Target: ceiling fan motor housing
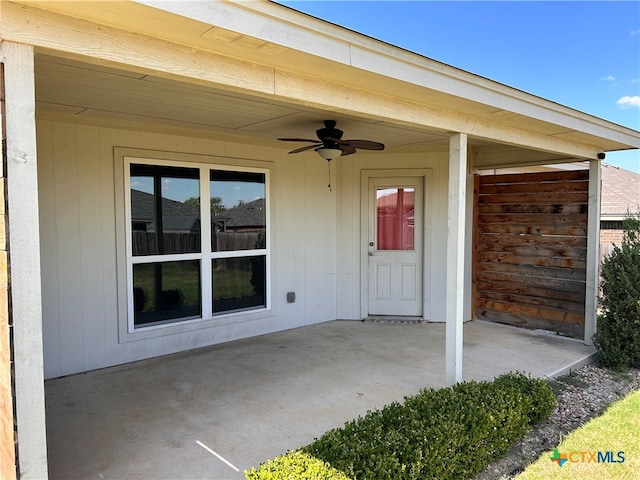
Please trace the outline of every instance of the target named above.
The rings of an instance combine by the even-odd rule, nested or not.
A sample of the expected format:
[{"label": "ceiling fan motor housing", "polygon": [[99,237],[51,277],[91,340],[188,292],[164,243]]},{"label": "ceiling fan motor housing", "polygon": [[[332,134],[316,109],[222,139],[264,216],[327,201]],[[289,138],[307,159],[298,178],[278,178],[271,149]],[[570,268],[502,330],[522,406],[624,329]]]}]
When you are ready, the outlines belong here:
[{"label": "ceiling fan motor housing", "polygon": [[337,148],[337,142],[332,141],[332,139],[340,140],[343,135],[343,131],[339,129],[335,128],[336,122],[332,120],[325,120],[324,123],[325,127],[320,129],[316,130],[317,137],[321,140],[326,147]]}]

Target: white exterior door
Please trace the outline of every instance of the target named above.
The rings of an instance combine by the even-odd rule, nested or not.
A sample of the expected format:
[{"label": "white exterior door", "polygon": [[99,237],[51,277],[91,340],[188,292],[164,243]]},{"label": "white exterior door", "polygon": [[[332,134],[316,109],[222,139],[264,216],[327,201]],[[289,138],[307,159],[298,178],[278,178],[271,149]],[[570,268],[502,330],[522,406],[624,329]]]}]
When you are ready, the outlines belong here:
[{"label": "white exterior door", "polygon": [[423,316],[423,223],[424,219],[423,206],[423,177],[396,177],[394,178],[369,178],[368,199],[369,210],[368,217],[368,276],[369,282],[368,315]]}]

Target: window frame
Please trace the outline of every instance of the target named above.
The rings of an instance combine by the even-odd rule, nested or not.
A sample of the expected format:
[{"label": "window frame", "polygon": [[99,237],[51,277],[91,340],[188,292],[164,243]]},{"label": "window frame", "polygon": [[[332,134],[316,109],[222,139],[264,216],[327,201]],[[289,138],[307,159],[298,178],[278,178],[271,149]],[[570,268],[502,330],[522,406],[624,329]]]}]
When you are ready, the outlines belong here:
[{"label": "window frame", "polygon": [[[126,319],[126,328],[120,328],[121,340],[131,340],[133,336],[138,337],[145,333],[165,334],[174,331],[181,332],[186,329],[207,327],[237,321],[239,316],[249,319],[266,316],[271,310],[271,275],[270,168],[245,165],[240,162],[232,164],[220,162],[189,161],[174,159],[161,158],[141,157],[123,154],[121,157],[123,169],[122,184],[124,192],[123,200],[124,236]],[[198,169],[200,189],[200,252],[193,253],[140,255],[134,256],[132,241],[131,164]],[[248,250],[236,250],[213,252],[211,248],[211,213],[209,202],[201,200],[211,198],[210,185],[210,173],[213,170],[264,174],[265,206],[265,248]],[[148,325],[134,325],[133,265],[160,262],[184,261],[197,259],[200,263],[201,312],[200,317],[168,320]],[[216,258],[265,257],[265,306],[213,313],[212,264]]]}]

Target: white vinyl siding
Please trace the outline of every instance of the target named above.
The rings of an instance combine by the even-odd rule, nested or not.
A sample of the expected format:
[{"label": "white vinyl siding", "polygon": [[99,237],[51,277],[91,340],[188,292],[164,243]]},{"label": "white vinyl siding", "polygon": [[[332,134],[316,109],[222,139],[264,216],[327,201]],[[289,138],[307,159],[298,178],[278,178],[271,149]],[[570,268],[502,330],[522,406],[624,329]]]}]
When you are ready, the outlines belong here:
[{"label": "white vinyl siding", "polygon": [[[386,169],[392,160],[395,168],[431,168],[433,172],[432,222],[426,228],[434,260],[429,273],[431,320],[444,320],[442,276],[445,270],[442,252],[446,250],[447,154],[409,154],[359,153],[331,163],[332,190],[327,189],[327,162],[314,155],[289,155],[281,148],[207,138],[200,138],[41,120],[37,122],[38,138],[38,172],[42,268],[43,334],[45,378],[53,378],[313,324],[337,319],[359,319],[362,289],[360,271],[360,185],[362,169]],[[268,249],[268,309],[242,311],[128,332],[128,310],[125,199],[124,157],[189,166],[201,164],[211,168],[239,171],[267,171]],[[296,292],[296,303],[286,303],[286,292]]]}]

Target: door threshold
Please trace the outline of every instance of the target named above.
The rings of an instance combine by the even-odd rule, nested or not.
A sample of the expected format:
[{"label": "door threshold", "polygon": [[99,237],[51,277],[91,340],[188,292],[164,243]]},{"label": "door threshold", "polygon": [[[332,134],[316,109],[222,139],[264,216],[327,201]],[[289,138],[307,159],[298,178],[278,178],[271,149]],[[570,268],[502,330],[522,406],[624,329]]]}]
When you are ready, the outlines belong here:
[{"label": "door threshold", "polygon": [[415,324],[430,323],[421,317],[417,316],[403,316],[381,315],[374,315],[363,319],[363,322],[368,323],[398,324]]}]

